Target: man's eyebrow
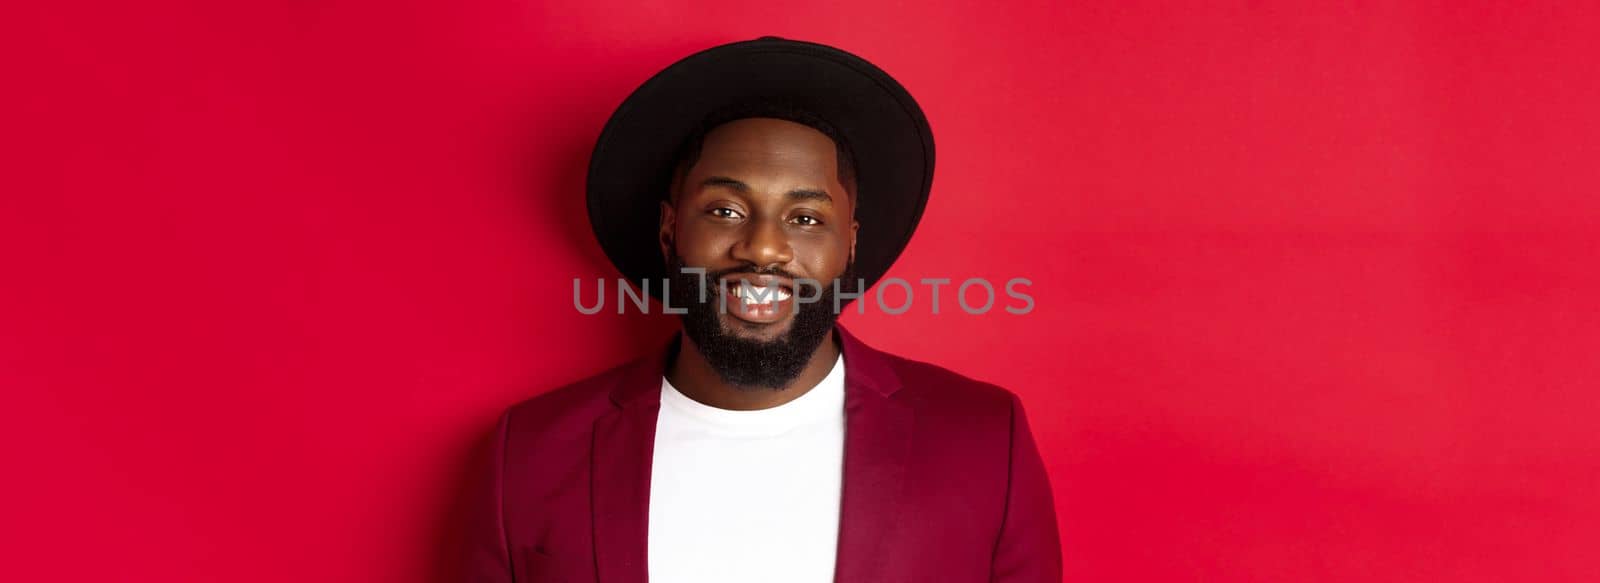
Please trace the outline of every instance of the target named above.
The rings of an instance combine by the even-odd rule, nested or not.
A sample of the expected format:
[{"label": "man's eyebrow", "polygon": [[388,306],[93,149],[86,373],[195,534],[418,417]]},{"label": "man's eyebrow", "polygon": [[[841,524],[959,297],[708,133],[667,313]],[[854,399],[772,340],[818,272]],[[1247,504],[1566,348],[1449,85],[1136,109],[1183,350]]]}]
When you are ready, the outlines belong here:
[{"label": "man's eyebrow", "polygon": [[[709,176],[700,183],[700,188],[715,187],[725,187],[741,193],[748,193],[751,189],[746,183],[726,176]],[[811,200],[833,204],[833,199],[825,190],[806,188],[799,188],[788,192],[787,197],[792,200]]]},{"label": "man's eyebrow", "polygon": [[719,186],[729,188],[739,192],[747,192],[750,190],[749,186],[741,181],[731,178],[723,176],[711,176],[702,181],[701,188]]},{"label": "man's eyebrow", "polygon": [[826,191],[814,189],[796,189],[788,192],[788,198],[795,200],[814,200],[820,202],[834,203],[831,197]]}]

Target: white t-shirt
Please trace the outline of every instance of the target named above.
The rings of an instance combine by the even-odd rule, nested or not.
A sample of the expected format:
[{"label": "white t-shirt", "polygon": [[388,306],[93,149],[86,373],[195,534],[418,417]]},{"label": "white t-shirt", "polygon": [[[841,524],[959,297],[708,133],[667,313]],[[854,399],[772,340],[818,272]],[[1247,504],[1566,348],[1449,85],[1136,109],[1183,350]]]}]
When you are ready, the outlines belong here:
[{"label": "white t-shirt", "polygon": [[664,379],[653,456],[648,519],[648,572],[651,583],[831,583],[834,575],[841,490],[844,427],[844,368],[841,357],[822,381],[805,394],[783,405],[763,410],[739,411],[715,408],[690,399]]}]

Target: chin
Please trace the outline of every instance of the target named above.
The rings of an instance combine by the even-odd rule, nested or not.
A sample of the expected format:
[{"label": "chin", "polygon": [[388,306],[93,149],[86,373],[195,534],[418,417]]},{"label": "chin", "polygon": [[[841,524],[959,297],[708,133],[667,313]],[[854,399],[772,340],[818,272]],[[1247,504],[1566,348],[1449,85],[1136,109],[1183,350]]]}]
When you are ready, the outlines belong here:
[{"label": "chin", "polygon": [[769,341],[779,340],[788,334],[793,325],[794,317],[792,313],[783,319],[775,322],[767,323],[756,323],[743,320],[729,314],[720,315],[721,322],[724,333],[744,340]]}]

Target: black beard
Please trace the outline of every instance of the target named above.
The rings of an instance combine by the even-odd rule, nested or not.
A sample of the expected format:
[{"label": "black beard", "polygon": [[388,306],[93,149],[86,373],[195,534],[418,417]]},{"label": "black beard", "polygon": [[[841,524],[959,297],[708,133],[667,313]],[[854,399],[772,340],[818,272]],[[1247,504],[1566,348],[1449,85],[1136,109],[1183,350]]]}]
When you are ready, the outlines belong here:
[{"label": "black beard", "polygon": [[[753,340],[740,337],[725,329],[720,318],[722,310],[721,278],[734,273],[777,275],[798,279],[780,269],[760,269],[750,266],[704,273],[705,299],[700,298],[701,274],[684,273],[682,260],[673,248],[668,259],[671,307],[685,309],[686,313],[680,316],[685,332],[720,378],[729,385],[746,389],[783,389],[799,376],[823,340],[828,337],[838,316],[833,309],[834,290],[831,282],[822,282],[822,295],[816,302],[802,303],[797,300],[803,289],[795,290],[795,314],[787,331],[773,340]],[[855,287],[852,262],[840,278],[840,290],[850,294]]]}]

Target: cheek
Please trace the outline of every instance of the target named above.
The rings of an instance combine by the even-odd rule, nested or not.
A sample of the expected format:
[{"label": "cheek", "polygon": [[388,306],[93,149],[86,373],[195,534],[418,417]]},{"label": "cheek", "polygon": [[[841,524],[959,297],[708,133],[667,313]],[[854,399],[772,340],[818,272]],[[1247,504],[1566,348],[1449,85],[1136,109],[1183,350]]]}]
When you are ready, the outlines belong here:
[{"label": "cheek", "polygon": [[843,272],[848,261],[849,249],[848,234],[827,236],[805,241],[797,240],[793,242],[796,262],[802,264],[811,276],[818,279],[830,279],[839,275]]},{"label": "cheek", "polygon": [[694,225],[680,222],[674,238],[678,253],[689,265],[706,264],[710,259],[725,256],[735,239],[729,230],[698,228]]}]

